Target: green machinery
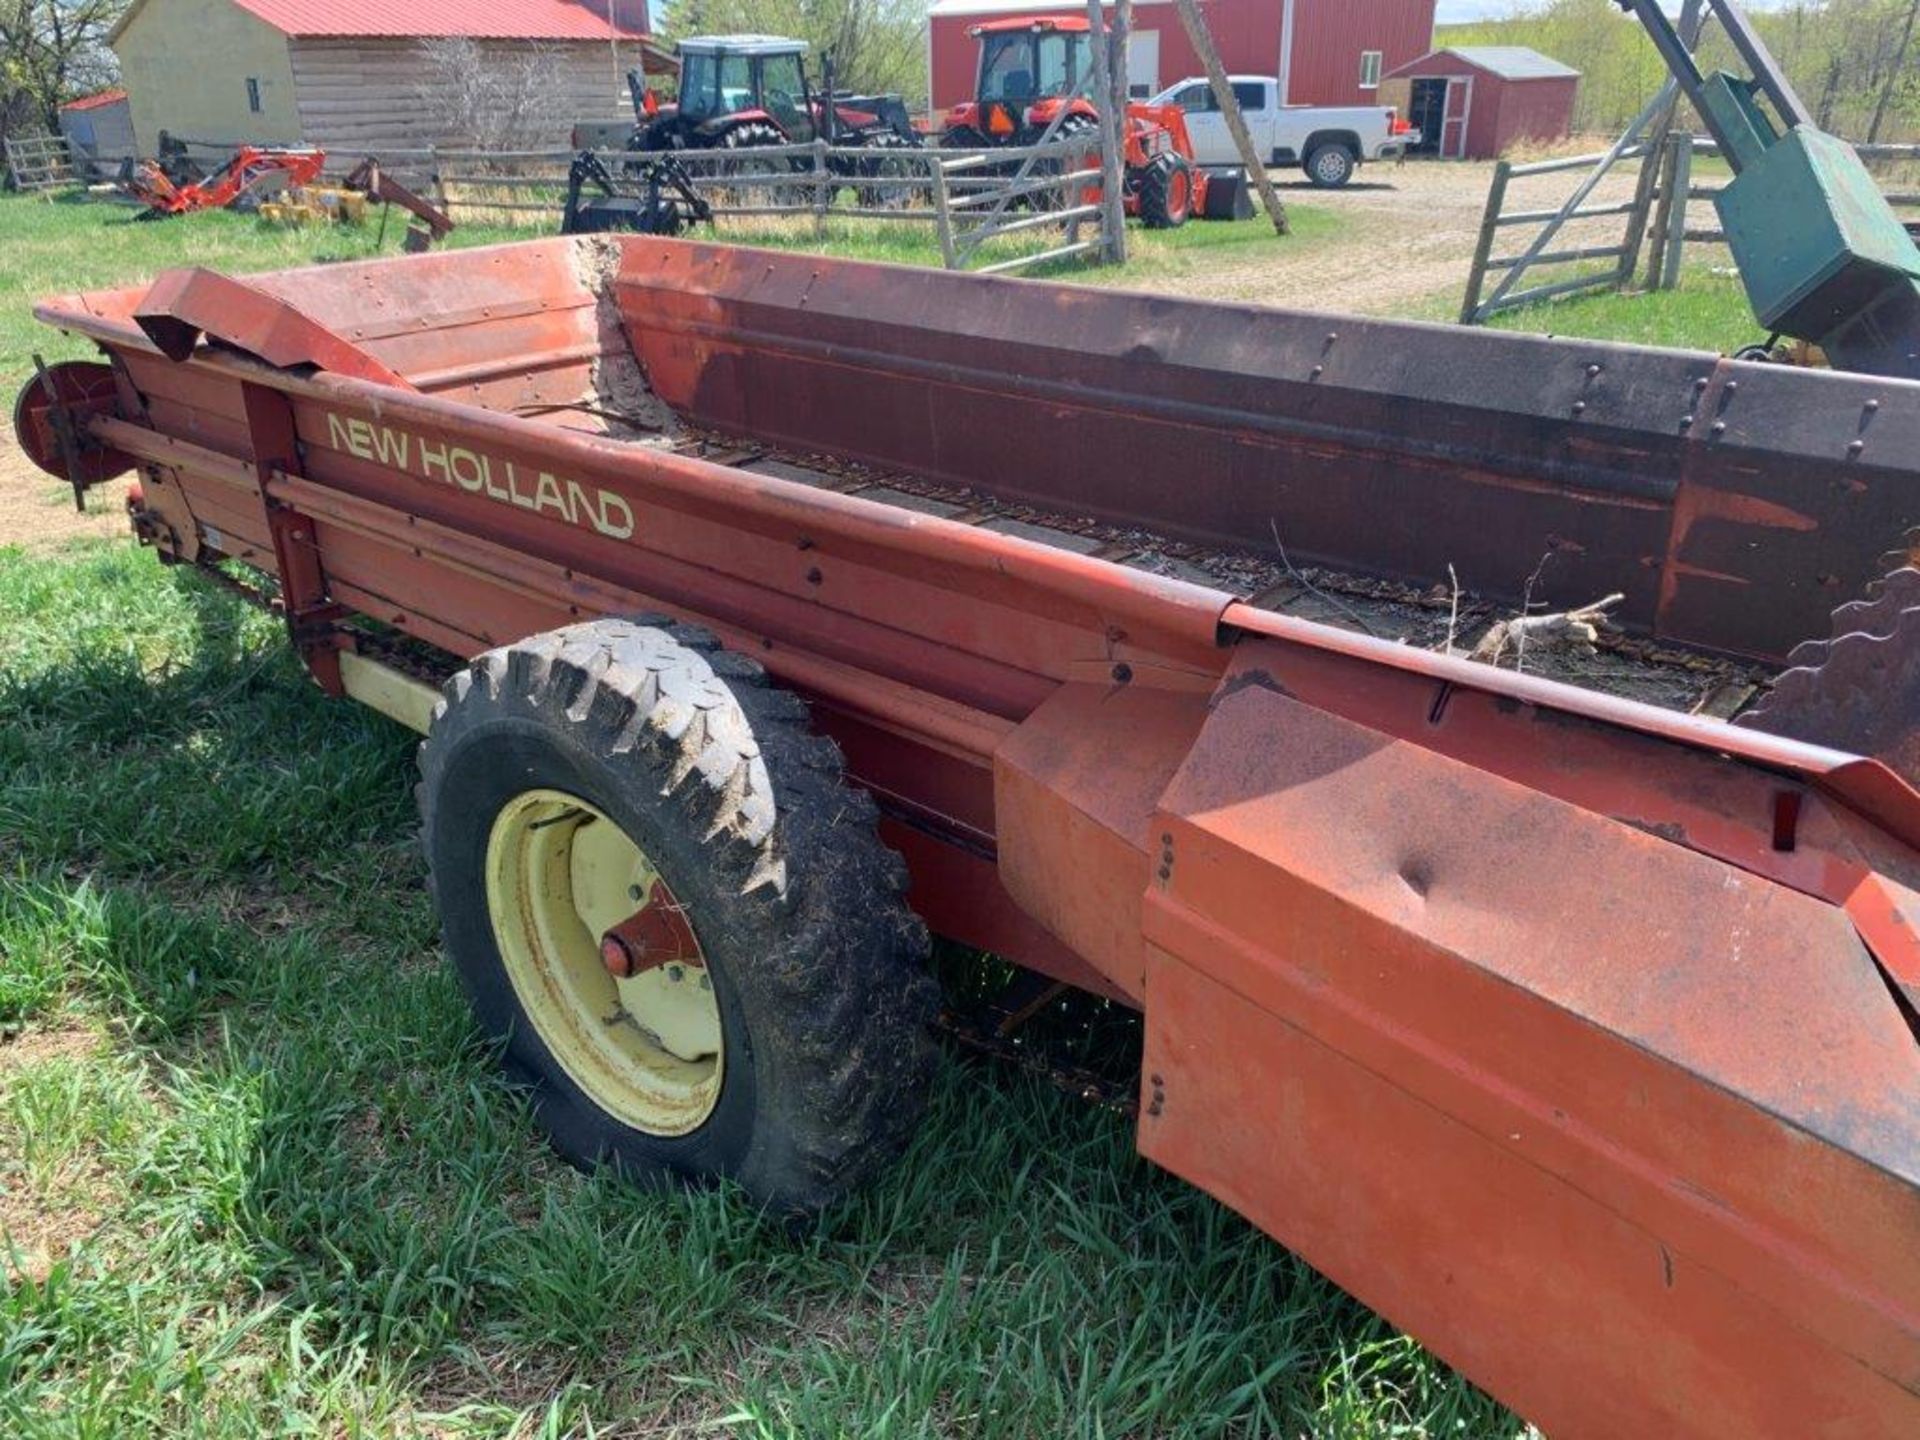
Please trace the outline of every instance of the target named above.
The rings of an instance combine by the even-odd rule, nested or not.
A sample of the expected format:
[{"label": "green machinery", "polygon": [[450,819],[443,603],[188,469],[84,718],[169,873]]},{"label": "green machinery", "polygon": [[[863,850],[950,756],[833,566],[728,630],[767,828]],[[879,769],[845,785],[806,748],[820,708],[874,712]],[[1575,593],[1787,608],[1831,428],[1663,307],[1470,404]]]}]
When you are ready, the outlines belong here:
[{"label": "green machinery", "polygon": [[1754,312],[1769,331],[1818,344],[1838,369],[1920,380],[1920,252],[1852,147],[1820,129],[1735,0],[1706,0],[1751,75],[1704,74],[1658,0],[1617,0],[1640,20],[1735,173],[1714,201]]}]

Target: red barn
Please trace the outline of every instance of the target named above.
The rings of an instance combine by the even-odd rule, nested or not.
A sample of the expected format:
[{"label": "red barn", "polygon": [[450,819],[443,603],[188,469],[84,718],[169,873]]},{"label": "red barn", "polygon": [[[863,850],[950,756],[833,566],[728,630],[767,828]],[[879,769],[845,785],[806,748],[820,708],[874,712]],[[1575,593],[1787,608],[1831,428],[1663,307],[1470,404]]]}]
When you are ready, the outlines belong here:
[{"label": "red barn", "polygon": [[[1433,38],[1435,0],[1201,0],[1201,9],[1225,67],[1230,73],[1279,76],[1286,103],[1324,105],[1366,104],[1376,99],[1383,75],[1429,50]],[[937,112],[974,96],[978,44],[966,32],[986,20],[1024,14],[1086,14],[1082,0],[936,0],[930,11],[928,38],[931,107]],[[1170,0],[1135,0],[1127,76],[1132,93],[1142,98],[1203,71]]]},{"label": "red barn", "polygon": [[1390,72],[1390,80],[1408,91],[1401,112],[1423,136],[1409,153],[1437,155],[1443,158],[1495,159],[1516,142],[1559,138],[1569,134],[1580,72],[1529,48],[1516,46],[1451,47],[1429,53]]}]

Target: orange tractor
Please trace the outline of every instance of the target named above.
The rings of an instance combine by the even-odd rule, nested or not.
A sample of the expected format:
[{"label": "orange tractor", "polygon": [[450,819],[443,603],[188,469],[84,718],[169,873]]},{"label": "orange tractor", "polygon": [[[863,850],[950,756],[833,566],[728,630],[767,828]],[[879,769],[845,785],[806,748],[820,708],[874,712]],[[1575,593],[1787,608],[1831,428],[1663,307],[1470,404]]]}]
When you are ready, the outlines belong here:
[{"label": "orange tractor", "polygon": [[[1059,15],[995,20],[968,31],[981,45],[974,99],[950,108],[944,119],[940,144],[945,148],[969,150],[1036,145],[1050,132],[1060,141],[1085,135],[1098,128],[1099,112],[1086,95],[1094,69],[1091,34],[1085,17]],[[1130,102],[1126,110],[1123,190],[1126,212],[1153,228],[1176,228],[1197,212],[1204,218],[1231,218],[1243,189],[1236,177],[1210,176],[1197,166],[1181,108]],[[1209,189],[1219,190],[1210,206]]]}]

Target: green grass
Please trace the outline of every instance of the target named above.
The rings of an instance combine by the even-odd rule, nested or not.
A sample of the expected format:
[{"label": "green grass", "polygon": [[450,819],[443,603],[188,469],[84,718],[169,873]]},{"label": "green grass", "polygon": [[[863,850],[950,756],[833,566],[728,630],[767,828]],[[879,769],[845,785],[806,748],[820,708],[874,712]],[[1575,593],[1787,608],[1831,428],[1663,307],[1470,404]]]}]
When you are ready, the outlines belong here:
[{"label": "green grass", "polygon": [[[91,342],[59,336],[33,320],[30,303],[46,295],[137,284],[168,268],[198,264],[237,274],[325,261],[365,258],[377,253],[378,225],[282,228],[234,212],[214,211],[163,221],[137,221],[134,208],[66,192],[52,197],[0,195],[0,375],[0,385],[9,397],[31,370],[31,355],[38,350],[50,361],[93,354]],[[513,237],[515,233],[495,227],[464,226],[455,230],[448,243],[470,246]],[[387,226],[383,251],[398,254],[405,216],[397,211]]]},{"label": "green grass", "polygon": [[0,1203],[22,1273],[0,1284],[0,1435],[20,1436],[693,1433],[763,1436],[1503,1436],[1518,1431],[1511,1417],[1240,1219],[1134,1156],[1126,1123],[1002,1068],[948,1061],[921,1137],[884,1184],[799,1236],[765,1223],[734,1193],[641,1194],[560,1166],[492,1067],[442,961],[414,837],[412,737],[365,711],[321,697],[287,654],[278,624],[124,543],[93,542],[57,559],[0,550]]},{"label": "green grass", "polygon": [[1737,276],[1717,273],[1704,257],[1690,254],[1678,289],[1648,294],[1604,291],[1536,304],[1499,313],[1489,322],[1493,327],[1554,335],[1730,353],[1766,338],[1751,310]]}]

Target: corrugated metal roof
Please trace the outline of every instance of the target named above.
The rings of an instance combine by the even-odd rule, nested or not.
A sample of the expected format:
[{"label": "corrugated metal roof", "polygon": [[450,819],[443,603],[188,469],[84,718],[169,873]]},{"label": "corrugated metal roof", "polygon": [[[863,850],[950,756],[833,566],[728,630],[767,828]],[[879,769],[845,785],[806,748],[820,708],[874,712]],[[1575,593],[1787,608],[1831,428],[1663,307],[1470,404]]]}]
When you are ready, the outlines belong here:
[{"label": "corrugated metal roof", "polygon": [[126,101],[128,92],[122,88],[114,88],[62,103],[58,108],[62,111],[81,111],[99,108]]},{"label": "corrugated metal roof", "polygon": [[[432,0],[232,0],[237,5],[288,36],[337,37],[467,37],[479,39],[578,40],[638,39],[645,34],[645,10],[638,0]],[[114,40],[149,0],[136,0],[108,36]]]},{"label": "corrugated metal roof", "polygon": [[1511,80],[1578,77],[1580,72],[1533,49],[1522,46],[1449,46],[1443,51],[1492,74]]}]

